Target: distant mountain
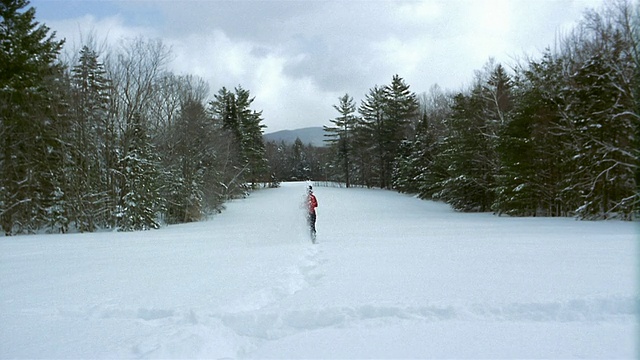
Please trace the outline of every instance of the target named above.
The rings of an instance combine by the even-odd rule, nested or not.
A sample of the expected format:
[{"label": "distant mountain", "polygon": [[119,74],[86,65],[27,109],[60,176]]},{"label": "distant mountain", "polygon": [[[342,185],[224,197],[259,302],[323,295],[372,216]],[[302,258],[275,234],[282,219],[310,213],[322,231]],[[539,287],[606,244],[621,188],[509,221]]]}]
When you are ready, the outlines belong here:
[{"label": "distant mountain", "polygon": [[293,144],[298,137],[304,145],[312,144],[313,146],[320,147],[326,146],[323,140],[325,139],[323,127],[307,127],[309,128],[304,128],[292,130],[284,130],[266,134],[263,136],[266,141],[274,141],[279,142],[283,141],[288,144]]}]

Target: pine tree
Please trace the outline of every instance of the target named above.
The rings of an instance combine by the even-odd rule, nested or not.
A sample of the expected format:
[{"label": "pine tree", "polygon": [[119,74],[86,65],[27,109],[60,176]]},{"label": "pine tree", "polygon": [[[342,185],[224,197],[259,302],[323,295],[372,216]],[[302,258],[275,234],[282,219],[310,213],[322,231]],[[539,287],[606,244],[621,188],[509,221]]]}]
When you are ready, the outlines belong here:
[{"label": "pine tree", "polygon": [[384,187],[384,181],[386,177],[385,169],[386,169],[385,159],[389,157],[385,153],[385,141],[383,132],[385,117],[384,90],[376,85],[365,96],[358,110],[361,116],[361,120],[357,127],[356,138],[358,152],[360,175],[365,185],[369,186],[376,184],[380,187]]},{"label": "pine tree", "polygon": [[418,117],[418,111],[419,105],[416,94],[410,91],[410,86],[398,75],[394,75],[391,83],[383,88],[385,101],[385,112],[388,121],[385,124],[385,130],[388,134],[389,140],[393,145],[398,146],[401,141],[407,138],[408,128]]},{"label": "pine tree", "polygon": [[431,195],[435,198],[443,199],[456,209],[464,211],[487,211],[493,208],[499,186],[496,178],[501,167],[500,160],[497,149],[502,128],[507,124],[509,116],[511,81],[501,66],[489,61],[482,72],[477,72],[475,84],[468,93],[460,93],[454,97],[451,116],[445,121],[447,132],[431,165],[431,180],[420,189],[427,192],[422,196]]},{"label": "pine tree", "polygon": [[444,140],[442,152],[435,158],[436,166],[447,169],[446,174],[436,185],[437,190],[434,194],[435,198],[444,200],[455,209],[463,211],[487,211],[491,204],[490,193],[491,189],[487,187],[486,177],[490,175],[485,167],[487,150],[487,142],[481,131],[484,121],[482,115],[483,107],[482,98],[477,94],[466,95],[461,93],[455,96],[451,118],[447,120],[448,134]]},{"label": "pine tree", "polygon": [[361,132],[360,136],[365,142],[363,146],[373,152],[372,172],[379,187],[384,188],[391,188],[394,165],[400,153],[401,144],[407,137],[410,125],[417,119],[418,102],[416,95],[409,90],[409,86],[398,75],[394,75],[391,84],[380,88],[376,85],[365,97],[359,109],[362,119],[361,126],[357,129]]},{"label": "pine tree", "polygon": [[576,141],[576,153],[572,160],[580,171],[575,178],[583,203],[577,210],[579,216],[586,218],[612,217],[618,215],[626,220],[632,217],[634,199],[637,195],[633,172],[638,165],[638,149],[633,149],[631,140],[635,129],[640,123],[631,113],[632,99],[620,91],[622,82],[613,67],[623,66],[624,60],[617,57],[614,51],[604,54],[598,54],[588,59],[572,78],[574,85],[569,93],[565,94],[569,102],[567,109],[563,114],[572,124],[572,134]]},{"label": "pine tree", "polygon": [[397,173],[398,163],[409,157],[411,148],[409,144],[404,142],[408,137],[410,127],[418,118],[418,111],[419,105],[416,94],[409,90],[409,86],[398,75],[394,75],[391,84],[385,87],[385,110],[387,114],[387,118],[384,124],[385,147],[388,149],[384,152],[390,156],[385,159],[387,170],[384,171],[388,178],[384,181],[391,187],[393,182],[394,173]]},{"label": "pine tree", "polygon": [[393,175],[393,187],[401,192],[410,193],[417,193],[422,198],[431,198],[431,189],[434,183],[433,176],[433,172],[435,168],[434,159],[437,143],[436,135],[429,125],[432,121],[426,112],[422,112],[420,120],[415,129],[416,133],[412,141],[403,142],[400,151],[400,155],[396,161],[396,167]]},{"label": "pine tree", "polygon": [[48,227],[47,231],[54,233],[66,233],[72,225],[73,210],[69,200],[70,188],[70,168],[72,164],[70,155],[73,145],[71,137],[72,127],[69,114],[71,101],[70,87],[68,79],[62,72],[58,76],[46,77],[46,87],[49,93],[45,124],[44,138],[47,147],[44,156],[38,163],[39,172],[43,174],[44,182],[48,186],[44,203],[44,223],[34,222],[34,228]]},{"label": "pine tree", "polygon": [[[38,227],[38,223],[45,222],[48,215],[46,210],[54,196],[56,179],[52,177],[62,156],[56,143],[54,128],[57,117],[48,105],[52,103],[56,94],[48,91],[54,82],[48,78],[61,76],[61,68],[55,63],[64,41],[54,41],[55,33],[49,34],[49,28],[35,21],[35,11],[33,7],[23,11],[30,3],[25,0],[8,0],[0,2],[0,63],[2,67],[0,75],[0,223],[6,234],[32,231]],[[47,163],[47,159],[57,161]]]},{"label": "pine tree", "polygon": [[417,193],[421,198],[431,199],[435,191],[435,185],[446,176],[446,169],[436,163],[435,158],[442,150],[442,144],[445,137],[445,124],[450,115],[451,109],[450,96],[442,92],[438,86],[433,86],[428,95],[424,94],[420,99],[420,118],[414,130],[415,135],[411,142],[406,144],[407,154],[398,161],[396,171],[394,175],[394,187],[400,191],[411,193]]},{"label": "pine tree", "polygon": [[571,153],[565,144],[570,140],[564,136],[560,136],[562,125],[559,109],[563,107],[563,99],[558,95],[563,82],[561,69],[565,66],[562,60],[547,52],[541,61],[530,63],[528,68],[522,70],[516,79],[514,108],[511,113],[510,121],[501,131],[498,147],[501,163],[494,207],[495,212],[521,216],[566,216],[571,208],[572,197],[571,184],[566,182],[564,174],[573,172],[570,162]]},{"label": "pine tree", "polygon": [[330,121],[336,126],[332,127],[324,126],[325,135],[328,139],[325,140],[336,154],[336,162],[335,166],[340,169],[339,174],[339,179],[345,182],[347,189],[351,184],[351,178],[352,156],[355,126],[357,122],[357,117],[353,115],[356,110],[356,106],[352,97],[346,94],[339,99],[339,104],[332,107],[340,113],[340,116]]},{"label": "pine tree", "polygon": [[128,127],[126,138],[130,140],[125,152],[119,163],[123,179],[121,198],[117,215],[118,221],[118,227],[120,231],[148,230],[158,228],[157,213],[163,210],[159,190],[159,181],[158,160],[140,115],[135,115]]},{"label": "pine tree", "polygon": [[108,224],[107,214],[109,210],[107,193],[109,172],[107,167],[106,150],[111,147],[107,143],[107,134],[109,95],[109,83],[103,63],[99,63],[97,53],[85,45],[80,52],[78,63],[71,71],[71,85],[73,90],[71,138],[73,144],[72,157],[73,166],[69,169],[70,175],[70,192],[76,227],[81,231],[93,231]]},{"label": "pine tree", "polygon": [[210,102],[210,110],[222,125],[222,129],[228,133],[233,140],[234,150],[233,163],[235,172],[229,180],[229,186],[234,184],[237,188],[243,190],[247,181],[251,181],[255,185],[260,179],[264,180],[268,177],[267,162],[264,155],[265,151],[263,139],[263,131],[265,127],[262,123],[261,112],[254,111],[250,107],[254,100],[248,91],[239,86],[232,92],[223,87],[215,96],[215,100]]},{"label": "pine tree", "polygon": [[239,119],[241,137],[240,141],[243,160],[248,165],[248,178],[254,187],[261,180],[266,180],[265,176],[267,172],[265,153],[265,148],[263,138],[263,130],[266,126],[262,124],[262,112],[252,110],[251,105],[255,98],[251,97],[250,92],[241,87],[235,88],[236,94],[236,106]]},{"label": "pine tree", "polygon": [[421,174],[425,173],[425,169],[420,166],[425,161],[423,158],[424,152],[420,151],[425,148],[422,140],[417,137],[412,141],[406,141],[401,144],[397,156],[393,173],[393,180],[392,187],[402,193],[417,193]]},{"label": "pine tree", "polygon": [[211,111],[215,114],[223,125],[223,129],[229,132],[233,136],[237,143],[238,147],[242,136],[239,118],[237,113],[236,98],[234,93],[230,91],[225,87],[222,87],[214,97],[214,101],[210,102]]},{"label": "pine tree", "polygon": [[296,138],[292,147],[291,154],[290,163],[289,167],[292,175],[292,179],[298,181],[303,180],[307,180],[311,179],[311,165],[308,158],[307,150],[305,146],[299,138]]}]

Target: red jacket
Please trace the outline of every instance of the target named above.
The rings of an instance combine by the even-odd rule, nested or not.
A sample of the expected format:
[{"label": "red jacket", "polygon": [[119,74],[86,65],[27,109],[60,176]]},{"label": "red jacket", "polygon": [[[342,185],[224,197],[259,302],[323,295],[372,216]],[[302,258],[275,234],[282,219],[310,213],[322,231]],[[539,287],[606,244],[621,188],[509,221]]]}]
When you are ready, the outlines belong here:
[{"label": "red jacket", "polygon": [[315,213],[315,209],[318,205],[316,197],[312,194],[309,194],[308,197],[308,207],[309,213]]}]

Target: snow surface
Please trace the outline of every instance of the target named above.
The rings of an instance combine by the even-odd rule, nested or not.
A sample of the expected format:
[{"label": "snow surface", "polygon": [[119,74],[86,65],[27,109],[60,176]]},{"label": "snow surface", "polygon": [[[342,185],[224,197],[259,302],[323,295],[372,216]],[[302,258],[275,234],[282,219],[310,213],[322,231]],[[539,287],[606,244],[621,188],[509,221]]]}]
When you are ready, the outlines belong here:
[{"label": "snow surface", "polygon": [[562,218],[515,218],[456,213],[444,204],[424,201],[390,191],[317,187],[319,245],[310,244],[299,204],[306,185],[292,182],[277,189],[259,190],[246,199],[229,203],[226,211],[206,222],[166,227],[158,231],[10,237],[0,239],[0,358],[634,358],[637,354],[638,320],[638,223],[616,222],[585,222]]}]

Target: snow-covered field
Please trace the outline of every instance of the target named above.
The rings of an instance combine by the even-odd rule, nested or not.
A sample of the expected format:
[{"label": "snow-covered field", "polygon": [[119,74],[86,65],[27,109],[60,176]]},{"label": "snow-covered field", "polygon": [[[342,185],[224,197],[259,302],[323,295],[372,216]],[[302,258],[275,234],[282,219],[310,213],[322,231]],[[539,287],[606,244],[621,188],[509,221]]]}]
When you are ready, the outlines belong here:
[{"label": "snow-covered field", "polygon": [[12,237],[0,238],[0,358],[578,358],[634,358],[638,353],[638,224],[623,222],[582,222],[569,219],[495,217],[489,214],[465,214],[452,212],[446,205],[421,200],[389,191],[317,187],[318,206],[318,245],[309,242],[299,204],[306,186],[301,182],[256,192],[246,199],[232,202],[226,211],[206,222],[167,227],[157,231]]}]

